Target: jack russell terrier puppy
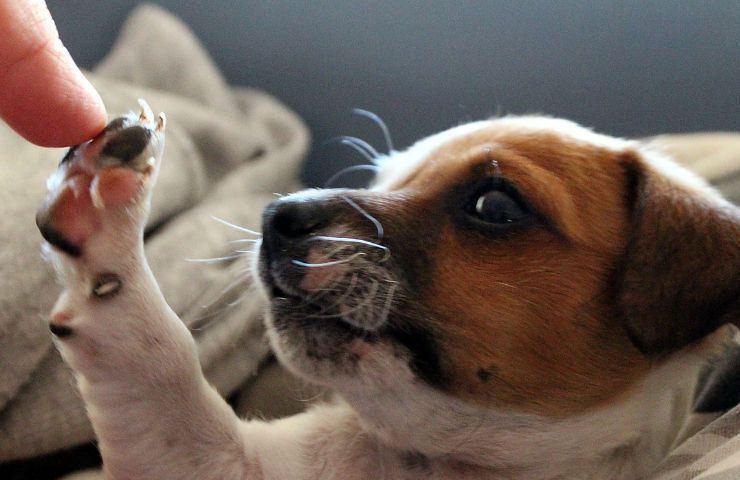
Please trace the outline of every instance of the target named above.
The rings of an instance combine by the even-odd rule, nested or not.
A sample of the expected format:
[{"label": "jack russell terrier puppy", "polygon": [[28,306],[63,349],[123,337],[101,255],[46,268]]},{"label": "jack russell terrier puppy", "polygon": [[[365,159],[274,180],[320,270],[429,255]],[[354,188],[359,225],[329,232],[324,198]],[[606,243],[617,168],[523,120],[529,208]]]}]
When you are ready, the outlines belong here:
[{"label": "jack russell terrier puppy", "polygon": [[76,374],[100,446],[107,478],[116,480],[303,479],[634,479],[646,477],[667,453],[676,437],[668,406],[716,351],[710,333],[725,323],[740,324],[740,211],[693,175],[636,142],[603,136],[565,120],[537,117],[508,117],[458,126],[384,158],[371,188],[311,190],[278,199],[264,210],[263,234],[254,263],[268,303],[267,334],[278,358],[295,375],[338,391],[339,400],[275,422],[241,421],[204,378],[190,332],[167,305],[145,260],[142,234],[164,146],[165,119],[143,105],[141,114],[117,118],[94,140],[71,148],[48,183],[50,192],[36,219],[65,288],[50,316],[50,327],[62,356]]}]

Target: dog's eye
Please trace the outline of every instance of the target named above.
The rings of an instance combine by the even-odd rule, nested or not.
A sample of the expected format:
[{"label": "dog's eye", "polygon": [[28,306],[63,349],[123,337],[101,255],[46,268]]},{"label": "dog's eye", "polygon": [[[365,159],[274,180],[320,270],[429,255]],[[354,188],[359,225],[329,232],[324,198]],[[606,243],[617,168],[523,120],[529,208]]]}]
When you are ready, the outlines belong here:
[{"label": "dog's eye", "polygon": [[470,184],[462,185],[453,199],[455,215],[465,226],[475,229],[482,233],[496,236],[506,233],[513,233],[538,222],[541,218],[522,195],[517,187],[505,178],[499,177],[489,177],[480,179]]},{"label": "dog's eye", "polygon": [[499,190],[492,190],[479,195],[475,201],[472,214],[478,219],[490,223],[498,225],[502,225],[518,223],[528,217],[529,213],[524,206],[506,192]]},{"label": "dog's eye", "polygon": [[490,179],[477,187],[466,203],[465,208],[466,216],[471,225],[491,233],[498,233],[513,227],[525,226],[534,217],[528,205],[521,197],[517,189],[504,180],[494,179],[492,183]]}]

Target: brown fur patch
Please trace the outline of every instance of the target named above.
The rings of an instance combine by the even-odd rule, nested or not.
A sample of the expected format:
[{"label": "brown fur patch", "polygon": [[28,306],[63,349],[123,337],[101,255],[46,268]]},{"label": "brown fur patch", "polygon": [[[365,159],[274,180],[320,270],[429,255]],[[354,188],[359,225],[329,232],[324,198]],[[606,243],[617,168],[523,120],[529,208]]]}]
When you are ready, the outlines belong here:
[{"label": "brown fur patch", "polygon": [[[453,395],[476,404],[552,416],[572,415],[622,398],[661,358],[653,354],[675,351],[727,321],[737,323],[740,280],[740,233],[738,209],[711,198],[706,189],[683,186],[652,169],[650,161],[626,142],[596,135],[566,122],[553,125],[544,120],[542,128],[522,128],[521,120],[501,121],[443,144],[395,184],[386,181],[382,190],[354,192],[352,196],[383,223],[393,261],[402,272],[408,290],[397,321],[430,339],[422,351],[422,378]],[[491,236],[456,219],[465,201],[452,193],[493,174],[507,178],[536,212],[538,220],[524,229]]]},{"label": "brown fur patch", "polygon": [[[431,260],[430,277],[418,300],[430,311],[426,327],[433,331],[442,352],[443,367],[452,383],[447,388],[454,395],[479,404],[492,405],[549,415],[565,415],[578,412],[616,397],[646,372],[650,362],[633,346],[616,316],[608,285],[613,277],[615,262],[627,244],[628,210],[625,195],[626,183],[617,153],[583,143],[572,142],[553,134],[500,134],[494,129],[486,129],[440,147],[399,190],[409,199],[401,208],[408,217],[417,208],[421,216],[432,218],[439,237],[426,253]],[[455,224],[444,201],[452,187],[467,180],[494,158],[502,175],[511,180],[548,223],[496,239]]]},{"label": "brown fur patch", "polygon": [[740,209],[730,204],[722,204],[702,192],[678,185],[643,163],[636,152],[625,154],[624,164],[633,179],[635,202],[632,231],[624,257],[619,299],[627,327],[632,337],[642,350],[651,354],[668,353],[700,338],[725,323],[740,325]]}]

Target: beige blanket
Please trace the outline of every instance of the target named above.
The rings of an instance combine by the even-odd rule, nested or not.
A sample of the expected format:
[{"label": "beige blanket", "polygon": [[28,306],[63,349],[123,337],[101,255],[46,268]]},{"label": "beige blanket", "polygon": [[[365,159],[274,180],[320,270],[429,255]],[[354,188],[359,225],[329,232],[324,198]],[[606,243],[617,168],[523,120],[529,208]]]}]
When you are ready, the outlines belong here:
[{"label": "beige blanket", "polygon": [[[275,99],[253,89],[229,88],[202,47],[183,24],[159,8],[148,6],[135,10],[112,51],[90,75],[112,115],[135,108],[138,96],[147,99],[155,111],[165,111],[168,117],[168,136],[163,168],[154,197],[147,251],[153,270],[170,305],[193,328],[206,374],[222,393],[230,393],[252,375],[268,351],[262,335],[261,302],[251,286],[244,256],[211,263],[186,261],[190,259],[221,257],[249,248],[250,244],[228,242],[250,236],[212,220],[211,214],[240,225],[259,229],[261,207],[274,198],[273,193],[295,188],[297,173],[308,146],[308,131],[298,118]],[[50,270],[40,257],[40,237],[34,224],[34,213],[44,194],[45,178],[54,170],[63,151],[42,149],[26,143],[0,122],[0,302],[0,462],[39,455],[93,440],[92,432],[76,390],[74,380],[52,346],[44,318],[60,291]]]}]

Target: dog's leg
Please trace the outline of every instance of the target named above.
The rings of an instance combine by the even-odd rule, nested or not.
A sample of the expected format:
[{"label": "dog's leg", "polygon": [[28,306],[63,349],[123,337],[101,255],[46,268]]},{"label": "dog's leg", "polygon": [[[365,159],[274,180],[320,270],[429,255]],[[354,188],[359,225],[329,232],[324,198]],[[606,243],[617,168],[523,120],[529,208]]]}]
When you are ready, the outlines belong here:
[{"label": "dog's leg", "polygon": [[164,119],[155,122],[145,110],[138,118],[132,115],[115,120],[96,140],[72,149],[49,182],[50,194],[36,221],[50,245],[49,255],[65,287],[50,316],[50,328],[64,359],[73,368],[99,442],[108,479],[239,479],[248,477],[238,420],[230,408],[204,379],[191,334],[165,301],[143,255],[143,230],[163,148]]},{"label": "dog's leg", "polygon": [[163,119],[156,123],[146,110],[139,116],[117,118],[94,141],[72,148],[49,183],[49,197],[38,213],[37,223],[48,244],[46,250],[65,287],[50,316],[49,325],[62,356],[75,373],[99,443],[108,480],[168,480],[355,479],[380,478],[387,479],[434,478],[429,471],[407,466],[404,454],[380,445],[375,438],[364,431],[354,411],[345,405],[327,406],[269,424],[261,421],[242,422],[203,377],[192,336],[164,299],[144,257],[143,230],[163,148]]}]

